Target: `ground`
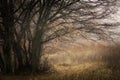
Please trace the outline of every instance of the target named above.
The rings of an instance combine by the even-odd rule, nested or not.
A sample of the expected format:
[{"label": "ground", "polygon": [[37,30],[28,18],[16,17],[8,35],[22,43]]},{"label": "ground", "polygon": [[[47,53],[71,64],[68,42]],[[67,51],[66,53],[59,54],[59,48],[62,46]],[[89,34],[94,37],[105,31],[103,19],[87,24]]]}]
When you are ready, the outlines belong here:
[{"label": "ground", "polygon": [[19,76],[21,75],[17,76],[3,76],[2,79],[5,80],[120,80],[120,72],[114,71],[114,72],[111,70],[107,68],[105,64],[101,62],[102,63],[98,62],[93,62],[95,63],[88,63],[82,64],[78,66],[62,66],[64,65],[59,66],[55,66],[57,71],[58,72],[46,73],[45,73],[37,75],[28,75],[30,76],[26,75],[26,76],[23,75]]},{"label": "ground", "polygon": [[84,49],[80,49],[79,47],[76,47],[72,49],[66,49],[66,52],[60,51],[56,53],[52,54],[50,54],[48,59],[52,66],[51,67],[51,71],[49,72],[42,73],[38,74],[22,75],[10,76],[6,75],[2,76],[2,80],[120,80],[120,53],[119,46],[108,46],[110,47],[103,46],[99,46],[101,45],[92,47],[94,46],[85,47]]}]

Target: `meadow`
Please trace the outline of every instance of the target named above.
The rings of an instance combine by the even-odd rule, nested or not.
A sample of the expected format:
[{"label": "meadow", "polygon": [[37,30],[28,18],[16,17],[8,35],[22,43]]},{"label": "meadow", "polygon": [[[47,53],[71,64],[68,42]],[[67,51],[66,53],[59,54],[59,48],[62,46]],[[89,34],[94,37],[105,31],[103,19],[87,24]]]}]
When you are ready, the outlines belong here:
[{"label": "meadow", "polygon": [[8,75],[6,75],[2,76],[2,80],[120,80],[120,45],[106,45],[96,44],[98,45],[81,46],[67,47],[65,50],[63,49],[59,51],[57,51],[53,54],[48,54],[44,55],[47,59],[50,64],[50,70],[46,72],[38,74],[31,74],[27,75],[23,74],[14,76]]}]

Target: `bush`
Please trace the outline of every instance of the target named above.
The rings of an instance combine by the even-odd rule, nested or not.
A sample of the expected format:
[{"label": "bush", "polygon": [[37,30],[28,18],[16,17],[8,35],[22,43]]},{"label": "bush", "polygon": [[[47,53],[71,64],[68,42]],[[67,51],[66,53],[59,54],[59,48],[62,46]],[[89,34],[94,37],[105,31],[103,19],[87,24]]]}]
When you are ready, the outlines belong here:
[{"label": "bush", "polygon": [[114,71],[120,71],[120,45],[115,45],[117,46],[110,46],[107,53],[105,54],[104,55],[103,59],[107,65],[108,67],[109,68]]}]

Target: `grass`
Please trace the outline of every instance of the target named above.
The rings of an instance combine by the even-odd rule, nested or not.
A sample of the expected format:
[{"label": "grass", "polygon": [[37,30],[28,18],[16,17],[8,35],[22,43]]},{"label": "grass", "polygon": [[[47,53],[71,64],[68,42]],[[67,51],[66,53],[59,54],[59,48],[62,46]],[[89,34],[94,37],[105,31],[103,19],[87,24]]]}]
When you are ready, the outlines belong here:
[{"label": "grass", "polygon": [[120,80],[120,49],[119,51],[120,46],[114,46],[105,47],[98,46],[100,47],[93,47],[87,48],[83,50],[78,51],[79,47],[78,49],[74,51],[74,48],[71,52],[69,48],[67,52],[60,52],[55,54],[51,54],[49,57],[49,60],[52,64],[55,71],[51,72],[42,73],[38,75],[39,74],[33,75],[25,75],[7,76],[2,76],[2,80]]},{"label": "grass", "polygon": [[19,76],[21,75],[15,76],[2,76],[2,80],[120,80],[120,71],[112,71],[112,70],[108,68],[106,64],[102,62],[95,62],[93,63],[86,63],[75,66],[69,66],[59,65],[55,65],[54,67],[56,70],[56,72],[48,73],[44,73],[37,75],[28,75],[22,76],[24,75]]},{"label": "grass", "polygon": [[[120,75],[119,76],[115,75],[117,76],[112,76],[116,74],[113,74],[112,70],[111,70],[108,68],[107,67],[104,63],[100,62],[102,63],[94,62],[96,63],[90,63],[82,64],[78,66],[55,66],[57,70],[57,72],[51,73],[47,73],[36,75],[22,76],[24,75],[20,76],[21,75],[17,76],[5,76],[1,77],[4,79],[2,80],[118,80],[120,79]],[[118,72],[113,72],[115,73],[120,74],[120,73],[120,72],[117,73]]]}]

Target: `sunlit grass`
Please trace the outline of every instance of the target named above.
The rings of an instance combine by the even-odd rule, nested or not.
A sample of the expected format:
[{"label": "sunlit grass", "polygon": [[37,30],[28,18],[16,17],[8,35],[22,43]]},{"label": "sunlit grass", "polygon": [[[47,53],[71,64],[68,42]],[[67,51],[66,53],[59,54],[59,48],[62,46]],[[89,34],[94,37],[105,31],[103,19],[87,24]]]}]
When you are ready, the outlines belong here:
[{"label": "sunlit grass", "polygon": [[42,73],[34,75],[33,74],[29,75],[25,75],[7,76],[2,76],[2,79],[5,80],[120,80],[120,53],[119,46],[115,47],[115,46],[110,47],[100,46],[96,47],[92,46],[93,47],[88,47],[84,49],[80,50],[78,50],[79,48],[75,49],[77,50],[72,49],[74,50],[69,49],[65,51],[67,52],[61,51],[54,54],[50,54],[48,57],[49,62],[52,64],[52,70],[54,71],[43,73]]},{"label": "sunlit grass", "polygon": [[[97,63],[89,63],[83,64],[76,66],[56,66],[57,72],[51,73],[45,73],[38,75],[20,76],[4,76],[4,80],[110,80],[113,76],[111,75],[113,75],[111,70],[107,68],[105,64],[103,63],[95,62]],[[115,77],[118,79],[120,78]]]}]

